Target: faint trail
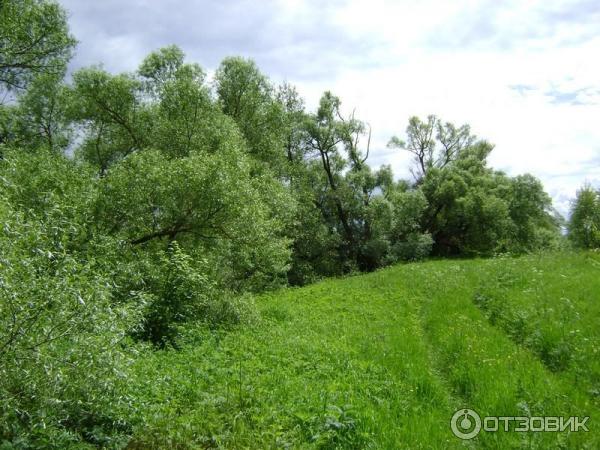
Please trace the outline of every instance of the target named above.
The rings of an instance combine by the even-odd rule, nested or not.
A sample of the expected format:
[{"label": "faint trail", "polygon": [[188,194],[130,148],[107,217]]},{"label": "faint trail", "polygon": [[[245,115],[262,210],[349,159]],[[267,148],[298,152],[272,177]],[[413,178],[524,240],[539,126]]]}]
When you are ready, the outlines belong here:
[{"label": "faint trail", "polygon": [[[455,399],[464,402],[459,406],[472,408],[483,414],[516,416],[523,415],[595,415],[599,412],[578,390],[550,372],[527,351],[518,346],[504,333],[491,325],[471,300],[476,284],[472,272],[461,264],[448,262],[441,269],[426,271],[426,264],[419,269],[406,267],[405,279],[409,291],[420,300],[420,313],[424,339],[431,355],[432,364]],[[523,439],[528,439],[527,446],[544,448],[554,446],[567,437],[548,434],[496,433],[481,435],[477,441],[480,446],[494,448],[505,448],[524,445]],[[570,447],[580,447],[586,440],[586,436],[574,434],[568,437]]]}]

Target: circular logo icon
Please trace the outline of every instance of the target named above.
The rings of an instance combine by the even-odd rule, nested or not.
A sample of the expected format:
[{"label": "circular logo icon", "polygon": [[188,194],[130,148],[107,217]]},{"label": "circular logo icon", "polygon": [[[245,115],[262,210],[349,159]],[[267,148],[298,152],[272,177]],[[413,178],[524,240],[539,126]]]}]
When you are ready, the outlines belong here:
[{"label": "circular logo icon", "polygon": [[477,412],[470,409],[460,409],[453,414],[451,421],[451,428],[454,435],[461,439],[466,440],[474,438],[481,430],[481,419]]}]

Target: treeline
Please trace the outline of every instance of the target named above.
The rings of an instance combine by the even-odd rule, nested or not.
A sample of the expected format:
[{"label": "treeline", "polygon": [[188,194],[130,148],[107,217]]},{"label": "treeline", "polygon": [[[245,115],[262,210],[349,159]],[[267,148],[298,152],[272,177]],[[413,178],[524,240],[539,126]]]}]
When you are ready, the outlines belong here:
[{"label": "treeline", "polygon": [[[154,346],[176,346],[179,327],[192,319],[216,328],[241,322],[252,315],[249,294],[288,285],[302,285],[323,277],[373,270],[395,262],[421,259],[430,255],[489,255],[557,248],[561,243],[561,220],[539,180],[530,175],[511,177],[486,165],[493,146],[473,135],[467,125],[457,126],[434,117],[409,119],[405,141],[392,136],[389,146],[414,154],[413,179],[396,181],[388,165],[375,170],[368,165],[371,129],[367,123],[343,112],[340,99],[326,91],[316,111],[307,111],[298,92],[288,84],[276,86],[249,59],[225,58],[212,80],[175,45],[151,53],[134,73],[111,74],[99,67],[79,69],[68,82],[64,74],[76,42],[69,33],[64,11],[56,3],[40,0],[8,0],[0,3],[0,84],[5,101],[0,107],[0,369],[0,441],[20,448],[43,447],[64,448],[77,443],[117,447],[126,441],[132,425],[125,419],[133,400],[122,394],[129,362],[150,343]],[[581,229],[574,214],[572,234]]]}]

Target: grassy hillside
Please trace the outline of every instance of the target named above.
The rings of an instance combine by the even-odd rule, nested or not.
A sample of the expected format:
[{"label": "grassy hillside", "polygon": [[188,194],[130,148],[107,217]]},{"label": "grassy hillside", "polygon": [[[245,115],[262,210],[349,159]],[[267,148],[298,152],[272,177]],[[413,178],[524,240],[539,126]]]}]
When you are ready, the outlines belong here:
[{"label": "grassy hillside", "polygon": [[[202,329],[188,330],[179,351],[151,352],[136,363],[130,388],[136,401],[135,436],[129,448],[427,448],[600,448],[600,254],[582,253],[479,260],[435,261],[397,266],[367,275],[326,281],[305,288],[284,290],[257,298],[258,317],[252,326],[222,333],[211,333]],[[473,441],[461,441],[451,433],[449,422],[455,410],[465,407],[474,409],[482,416],[589,416],[589,432],[553,433],[482,432]]]}]

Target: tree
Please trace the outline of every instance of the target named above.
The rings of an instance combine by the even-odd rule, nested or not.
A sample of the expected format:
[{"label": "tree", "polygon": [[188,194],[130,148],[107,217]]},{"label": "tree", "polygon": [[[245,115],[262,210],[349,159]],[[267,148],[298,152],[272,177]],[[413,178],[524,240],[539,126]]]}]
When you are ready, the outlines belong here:
[{"label": "tree", "polygon": [[513,247],[522,251],[530,251],[546,247],[546,248],[558,245],[558,230],[562,221],[562,217],[552,206],[552,201],[550,197],[544,190],[542,182],[530,174],[523,174],[510,179],[511,189],[507,191],[508,197],[509,214],[514,225],[514,242]]},{"label": "tree", "polygon": [[76,41],[69,33],[64,10],[55,2],[43,0],[3,0],[0,4],[0,83],[7,90],[24,89],[35,75],[46,74],[56,76],[62,74],[69,59]]},{"label": "tree", "polygon": [[600,247],[600,195],[590,184],[585,184],[582,188],[577,191],[576,197],[571,206],[570,219],[568,224],[569,238],[576,247],[585,248],[596,248]]},{"label": "tree", "polygon": [[138,71],[141,76],[151,81],[150,86],[150,92],[157,94],[163,88],[166,83],[176,78],[177,74],[184,65],[185,55],[183,51],[175,45],[171,45],[160,49],[149,54],[140,65]]},{"label": "tree", "polygon": [[223,59],[215,75],[215,87],[219,105],[224,113],[233,119],[238,126],[247,143],[249,153],[264,166],[271,168],[279,176],[283,176],[285,156],[284,152],[285,144],[285,137],[282,105],[277,101],[275,91],[268,79],[261,73],[253,61],[237,57]]},{"label": "tree", "polygon": [[17,111],[18,109],[15,104],[4,105],[0,104],[0,160],[3,156],[3,147],[14,144],[17,139],[18,133]]},{"label": "tree", "polygon": [[104,175],[109,166],[121,158],[137,150],[144,148],[153,122],[142,101],[141,94],[142,87],[140,81],[129,75],[122,74],[114,76],[98,68],[85,68],[73,73],[72,100],[69,115],[84,130],[84,140],[78,152],[83,158],[97,167],[100,174]]},{"label": "tree", "polygon": [[461,151],[469,147],[475,142],[476,138],[470,134],[470,128],[467,124],[458,127],[448,122],[444,123],[434,115],[430,115],[425,122],[415,116],[411,117],[406,130],[407,138],[406,142],[395,136],[391,138],[388,144],[389,147],[407,150],[414,155],[415,166],[410,170],[418,184],[431,168],[441,169],[452,163],[459,155]]},{"label": "tree", "polygon": [[[339,145],[344,143],[346,138],[355,131],[352,127],[358,127],[355,123],[346,123],[340,119],[340,99],[329,92],[325,92],[321,98],[317,113],[309,116],[306,123],[307,146],[318,155],[320,160],[327,184],[327,203],[332,203],[338,222],[343,230],[344,239],[346,244],[346,250],[351,256],[356,250],[355,234],[348,211],[342,201],[344,194],[343,190],[341,173],[347,163],[340,153]],[[326,218],[328,213],[324,211]]]},{"label": "tree", "polygon": [[386,211],[385,200],[373,201],[381,195],[380,191],[392,183],[392,175],[389,166],[373,172],[367,163],[370,149],[370,127],[356,118],[354,113],[344,117],[341,111],[341,99],[326,91],[321,98],[317,113],[306,116],[304,129],[306,153],[307,158],[313,162],[310,167],[317,172],[312,183],[315,203],[330,231],[333,240],[337,241],[339,266],[343,272],[357,268],[364,270],[371,270],[385,263],[389,245],[384,231],[378,227],[374,227],[375,222],[382,223],[378,216]]},{"label": "tree", "polygon": [[200,148],[204,149],[211,148],[216,151],[225,134],[232,132],[232,127],[213,102],[209,88],[205,83],[205,72],[196,64],[184,63],[184,54],[178,47],[170,46],[152,53],[142,62],[139,71],[147,92],[151,94],[153,110],[153,123],[150,140],[153,146],[174,157],[183,157]]},{"label": "tree", "polygon": [[417,260],[428,256],[431,251],[433,241],[430,234],[421,230],[421,223],[428,206],[427,199],[421,190],[406,190],[398,189],[391,192],[389,195],[390,202],[392,206],[392,212],[389,235],[390,237],[391,250],[394,260]]},{"label": "tree", "polygon": [[457,127],[434,116],[429,116],[426,122],[412,116],[407,127],[407,144],[395,137],[391,139],[389,146],[405,149],[415,155],[415,166],[412,170],[416,180],[415,187],[424,194],[427,206],[421,217],[421,233],[429,234],[433,240],[433,251],[437,254],[479,254],[488,255],[497,252],[512,252],[517,253],[556,246],[559,239],[559,225],[549,197],[538,180],[529,175],[512,178],[487,167],[487,157],[493,149],[493,145],[472,136],[468,125]]},{"label": "tree", "polygon": [[[208,267],[219,268],[206,275],[221,288],[239,292],[259,290],[280,285],[285,276],[290,255],[288,239],[284,235],[286,214],[293,214],[291,199],[281,185],[265,177],[250,176],[251,164],[234,141],[223,145],[220,151],[212,153],[198,149],[187,157],[173,158],[157,150],[147,150],[130,155],[115,164],[103,179],[100,193],[95,208],[95,220],[102,234],[114,235],[126,243],[124,252],[145,255],[153,260],[160,258],[176,240],[183,251],[197,259],[208,260]],[[151,268],[147,275],[152,278],[155,271]],[[134,289],[142,289],[143,283]]]},{"label": "tree", "polygon": [[282,114],[282,132],[285,150],[285,154],[288,162],[288,178],[292,178],[292,173],[302,164],[306,154],[306,149],[303,144],[304,132],[304,125],[306,118],[306,114],[304,108],[304,102],[295,88],[287,83],[285,83],[278,88],[276,95],[276,100],[280,106]]},{"label": "tree", "polygon": [[69,102],[68,88],[62,82],[63,74],[53,74],[47,73],[38,75],[30,82],[28,89],[18,96],[18,107],[14,110],[15,120],[13,127],[13,135],[10,143],[32,149],[44,147],[58,153],[64,152],[69,145],[72,133],[70,120],[68,116]]}]

